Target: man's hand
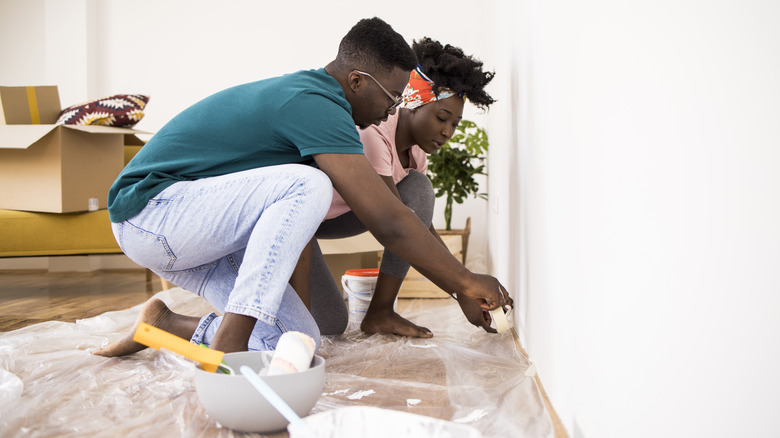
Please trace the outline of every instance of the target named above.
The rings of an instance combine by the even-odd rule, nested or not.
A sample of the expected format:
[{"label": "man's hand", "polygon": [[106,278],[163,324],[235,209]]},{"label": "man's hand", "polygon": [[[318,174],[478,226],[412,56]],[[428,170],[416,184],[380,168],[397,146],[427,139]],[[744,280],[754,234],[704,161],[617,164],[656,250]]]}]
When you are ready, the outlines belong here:
[{"label": "man's hand", "polygon": [[499,307],[503,307],[507,306],[513,307],[513,301],[504,287],[499,283],[497,279],[489,275],[472,273],[471,280],[466,288],[459,292],[457,296],[465,295],[478,303],[481,308],[486,311],[493,310]]},{"label": "man's hand", "polygon": [[481,327],[486,331],[492,333],[497,333],[496,330],[490,327],[492,320],[489,311],[499,308],[513,307],[513,301],[508,292],[494,277],[488,275],[478,274],[473,274],[473,280],[468,288],[461,293],[457,293],[457,300],[464,314],[471,324]]}]

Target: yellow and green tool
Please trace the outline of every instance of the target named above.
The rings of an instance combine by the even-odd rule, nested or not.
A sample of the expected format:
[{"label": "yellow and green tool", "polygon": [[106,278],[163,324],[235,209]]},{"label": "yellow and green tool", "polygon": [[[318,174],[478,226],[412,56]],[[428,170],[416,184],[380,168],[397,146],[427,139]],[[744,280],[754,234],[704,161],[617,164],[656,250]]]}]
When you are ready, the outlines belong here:
[{"label": "yellow and green tool", "polygon": [[233,374],[232,369],[222,363],[224,352],[203,347],[192,343],[184,339],[163,330],[150,325],[146,323],[141,322],[135,332],[133,338],[134,341],[158,350],[164,348],[194,361],[198,362],[203,370],[209,372],[215,372],[219,371],[229,374]]}]

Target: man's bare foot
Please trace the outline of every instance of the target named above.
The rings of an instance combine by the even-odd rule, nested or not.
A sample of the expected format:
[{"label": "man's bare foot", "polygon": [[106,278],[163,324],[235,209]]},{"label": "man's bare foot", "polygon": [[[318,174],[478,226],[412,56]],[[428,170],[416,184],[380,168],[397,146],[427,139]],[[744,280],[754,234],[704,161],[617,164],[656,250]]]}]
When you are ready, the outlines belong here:
[{"label": "man's bare foot", "polygon": [[133,341],[133,336],[140,322],[144,322],[151,325],[188,340],[192,337],[199,322],[200,318],[176,314],[169,309],[164,302],[156,298],[152,298],[143,305],[132,329],[123,338],[93,352],[92,354],[108,357],[112,357],[128,355],[142,350],[148,348],[144,345]]},{"label": "man's bare foot", "polygon": [[427,338],[433,337],[433,333],[427,328],[415,325],[410,321],[402,317],[397,312],[388,312],[379,314],[373,313],[367,313],[364,318],[361,324],[361,330],[366,333],[372,334],[377,333],[387,333],[410,337]]}]

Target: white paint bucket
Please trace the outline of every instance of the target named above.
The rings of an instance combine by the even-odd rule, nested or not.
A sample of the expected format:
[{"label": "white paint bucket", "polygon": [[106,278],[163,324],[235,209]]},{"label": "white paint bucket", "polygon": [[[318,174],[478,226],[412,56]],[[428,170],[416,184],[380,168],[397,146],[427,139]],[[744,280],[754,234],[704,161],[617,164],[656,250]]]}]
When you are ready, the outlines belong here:
[{"label": "white paint bucket", "polygon": [[378,277],[379,269],[374,268],[372,269],[351,269],[346,271],[342,278],[342,285],[344,293],[348,296],[349,320],[349,329],[359,329],[361,323],[365,315],[370,303]]}]

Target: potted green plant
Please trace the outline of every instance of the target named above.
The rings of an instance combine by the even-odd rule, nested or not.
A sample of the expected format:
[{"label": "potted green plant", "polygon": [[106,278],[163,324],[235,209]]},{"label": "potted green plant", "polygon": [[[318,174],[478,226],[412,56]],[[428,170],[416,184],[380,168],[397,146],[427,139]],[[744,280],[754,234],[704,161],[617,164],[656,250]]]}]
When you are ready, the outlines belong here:
[{"label": "potted green plant", "polygon": [[445,230],[439,231],[441,235],[461,234],[463,241],[462,256],[465,263],[467,245],[470,232],[470,218],[467,219],[466,227],[462,230],[452,230],[451,226],[453,203],[462,204],[466,198],[470,196],[487,199],[487,193],[479,193],[479,185],[474,176],[479,175],[486,175],[485,168],[485,161],[489,143],[487,133],[475,123],[466,119],[460,121],[455,134],[437,153],[428,155],[428,176],[432,183],[436,197],[445,199],[444,215],[445,219]]}]

